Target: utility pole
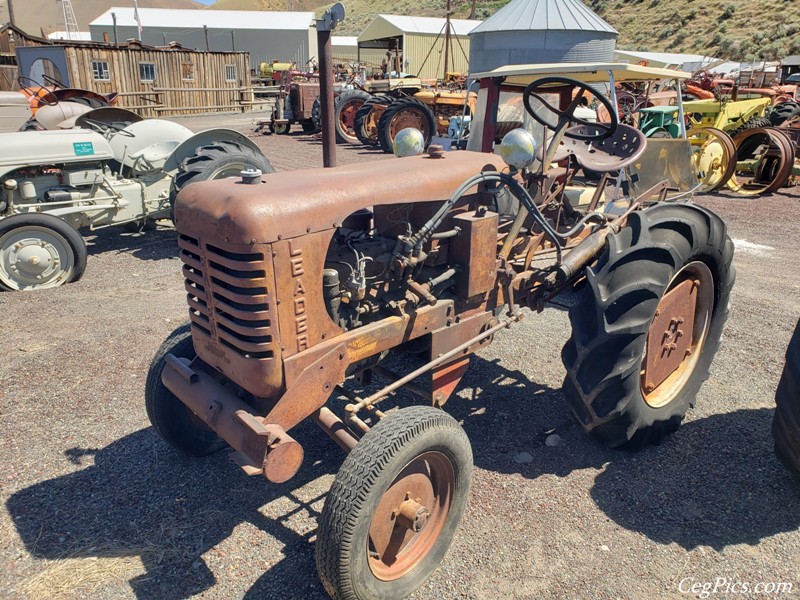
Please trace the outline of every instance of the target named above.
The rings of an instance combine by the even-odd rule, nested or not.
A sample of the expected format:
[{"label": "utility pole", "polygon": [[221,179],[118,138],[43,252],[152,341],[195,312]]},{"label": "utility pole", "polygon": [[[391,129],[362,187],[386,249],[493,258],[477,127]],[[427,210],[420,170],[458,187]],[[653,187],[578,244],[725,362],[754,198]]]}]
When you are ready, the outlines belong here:
[{"label": "utility pole", "polygon": [[476,13],[476,4],[477,0],[472,0],[471,6],[471,10],[468,18],[471,19],[475,19]]},{"label": "utility pole", "polygon": [[449,59],[449,55],[451,40],[451,0],[447,0],[446,14],[445,37],[444,60],[444,69],[443,80],[447,78]]},{"label": "utility pole", "polygon": [[7,0],[8,4],[9,22],[12,26],[15,25],[15,21],[13,7],[12,0]]}]

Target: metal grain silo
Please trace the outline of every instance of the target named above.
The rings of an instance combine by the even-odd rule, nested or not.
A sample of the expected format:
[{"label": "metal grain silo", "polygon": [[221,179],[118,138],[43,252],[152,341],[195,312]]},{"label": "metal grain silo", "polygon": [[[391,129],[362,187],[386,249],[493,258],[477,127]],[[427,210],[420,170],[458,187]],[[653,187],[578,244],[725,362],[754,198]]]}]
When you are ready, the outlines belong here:
[{"label": "metal grain silo", "polygon": [[617,31],[579,0],[513,0],[470,33],[470,73],[485,72],[504,65],[565,62],[613,62]]}]

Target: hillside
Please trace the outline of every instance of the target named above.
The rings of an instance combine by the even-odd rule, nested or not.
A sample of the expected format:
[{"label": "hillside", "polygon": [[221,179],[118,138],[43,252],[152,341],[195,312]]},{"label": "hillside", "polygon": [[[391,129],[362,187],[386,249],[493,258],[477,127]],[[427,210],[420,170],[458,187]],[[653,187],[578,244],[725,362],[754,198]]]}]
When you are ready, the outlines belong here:
[{"label": "hillside", "polygon": [[[701,53],[732,59],[749,60],[775,60],[790,54],[800,54],[800,0],[768,0],[762,3],[751,0],[583,0],[620,31],[619,48],[638,50]],[[347,20],[336,30],[339,35],[358,35],[377,13],[411,14],[426,16],[444,16],[446,0],[344,0],[348,14]],[[38,34],[41,28],[50,31],[64,29],[57,0],[13,0],[18,23],[31,33]],[[247,10],[308,10],[320,13],[331,4],[324,0],[220,0],[210,9]],[[81,29],[86,29],[90,21],[113,5],[131,5],[133,0],[72,0]],[[139,0],[140,7],[181,8],[203,8],[191,0]],[[475,14],[477,19],[485,19],[506,4],[508,0],[477,0]],[[467,18],[471,10],[472,0],[451,0],[455,17]],[[0,23],[7,21],[7,0],[0,0]]]},{"label": "hillside", "polygon": [[800,0],[583,0],[615,27],[620,33],[618,45],[621,49],[699,53],[737,60],[776,60],[792,54],[800,54]]}]

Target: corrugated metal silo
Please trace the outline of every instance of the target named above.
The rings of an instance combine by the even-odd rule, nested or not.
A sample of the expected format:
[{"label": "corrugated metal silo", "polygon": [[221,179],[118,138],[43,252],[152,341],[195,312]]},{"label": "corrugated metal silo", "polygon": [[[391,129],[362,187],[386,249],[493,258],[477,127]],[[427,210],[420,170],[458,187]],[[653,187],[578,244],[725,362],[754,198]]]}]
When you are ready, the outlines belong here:
[{"label": "corrugated metal silo", "polygon": [[566,62],[613,62],[617,31],[579,0],[513,0],[470,33],[470,73],[486,72],[503,65]]}]

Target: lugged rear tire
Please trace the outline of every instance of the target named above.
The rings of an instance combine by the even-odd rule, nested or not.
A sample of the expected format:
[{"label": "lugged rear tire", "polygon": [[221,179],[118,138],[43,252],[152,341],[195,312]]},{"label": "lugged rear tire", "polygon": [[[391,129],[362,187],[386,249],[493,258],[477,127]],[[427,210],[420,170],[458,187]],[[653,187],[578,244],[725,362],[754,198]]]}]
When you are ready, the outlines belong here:
[{"label": "lugged rear tire", "polygon": [[380,118],[378,125],[378,138],[381,148],[385,153],[392,154],[394,136],[392,135],[393,121],[402,113],[415,113],[423,125],[420,129],[423,135],[426,148],[437,131],[434,114],[426,104],[414,98],[399,98],[389,105]]},{"label": "lugged rear tire", "polygon": [[356,114],[363,104],[371,98],[370,94],[361,90],[356,89],[345,91],[339,94],[334,103],[334,118],[336,142],[341,144],[348,143],[356,143],[358,140],[354,130],[354,123]]},{"label": "lugged rear tire", "polygon": [[248,146],[232,141],[220,141],[197,148],[195,154],[183,160],[173,181],[171,193],[171,200],[173,204],[177,193],[191,183],[210,180],[238,175],[241,170],[249,168],[260,169],[264,174],[275,172],[270,162],[262,153]]},{"label": "lugged rear tire", "polygon": [[772,426],[772,432],[775,444],[775,454],[796,478],[800,480],[800,320],[797,325],[786,352],[786,361],[776,393],[776,409]]},{"label": "lugged rear tire", "polygon": [[374,135],[370,135],[368,128],[370,117],[376,104],[387,106],[393,101],[392,97],[384,95],[375,95],[368,100],[360,107],[355,116],[354,127],[355,133],[358,139],[362,144],[370,146],[375,146],[379,144],[377,133],[377,123],[374,124]]},{"label": "lugged rear tire", "polygon": [[[316,558],[318,573],[328,594],[336,600],[366,600],[376,598],[404,598],[424,583],[436,569],[449,548],[464,512],[469,491],[472,468],[472,453],[468,438],[455,419],[441,410],[430,407],[412,406],[387,415],[364,436],[346,458],[332,485],[320,517],[316,546]],[[400,516],[393,510],[396,500],[413,499],[429,510],[429,517],[423,528],[416,533],[401,526]]]},{"label": "lugged rear tire", "polygon": [[[696,205],[660,204],[630,215],[627,226],[618,233],[609,235],[606,247],[596,264],[586,270],[587,283],[581,290],[578,302],[569,310],[573,333],[561,352],[566,371],[564,392],[574,416],[589,434],[609,446],[636,450],[648,444],[659,444],[663,438],[677,429],[709,372],[710,365],[719,347],[724,325],[729,313],[729,295],[735,279],[735,270],[732,264],[733,246],[723,221],[713,213]],[[656,311],[665,294],[685,278],[689,279],[698,276],[697,307],[705,297],[707,309],[694,351],[656,388],[645,392],[646,347]],[[697,311],[691,332],[697,329]]]},{"label": "lugged rear tire", "polygon": [[156,353],[148,371],[145,387],[145,406],[148,417],[156,433],[170,445],[186,454],[193,456],[206,456],[225,448],[227,444],[220,438],[186,407],[162,382],[161,375],[165,364],[164,359],[168,353],[180,358],[192,359],[196,356],[191,337],[190,324],[186,323],[172,332]]}]

